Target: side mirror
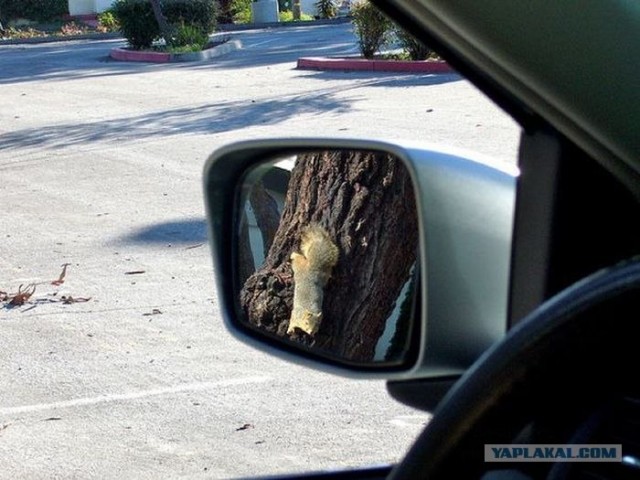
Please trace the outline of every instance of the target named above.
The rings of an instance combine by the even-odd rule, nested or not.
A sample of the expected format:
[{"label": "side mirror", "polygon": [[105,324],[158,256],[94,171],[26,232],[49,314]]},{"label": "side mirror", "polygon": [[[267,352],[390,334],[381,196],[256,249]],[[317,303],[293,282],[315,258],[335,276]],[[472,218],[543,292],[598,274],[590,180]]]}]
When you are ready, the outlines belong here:
[{"label": "side mirror", "polygon": [[458,374],[485,349],[504,334],[506,326],[507,289],[514,196],[514,174],[447,153],[409,149],[384,143],[340,140],[273,140],[246,142],[214,152],[205,168],[205,195],[219,292],[227,325],[244,340],[295,359],[353,374],[358,372],[386,378],[403,378],[430,373]]},{"label": "side mirror", "polygon": [[362,365],[398,366],[406,363],[410,354],[418,273],[418,217],[412,179],[404,163],[391,154],[374,150],[333,148],[301,151],[271,158],[247,170],[240,188],[240,195],[236,217],[237,241],[234,295],[238,303],[239,319],[248,328],[255,328],[282,341],[296,344],[325,357]]}]

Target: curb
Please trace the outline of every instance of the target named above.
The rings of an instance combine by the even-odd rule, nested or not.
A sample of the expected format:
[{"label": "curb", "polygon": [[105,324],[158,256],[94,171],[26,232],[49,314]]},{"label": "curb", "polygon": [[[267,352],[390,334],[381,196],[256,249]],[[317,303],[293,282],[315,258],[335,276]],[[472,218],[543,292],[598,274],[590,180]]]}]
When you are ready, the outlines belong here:
[{"label": "curb", "polygon": [[439,60],[435,61],[408,61],[386,60],[369,60],[358,58],[318,57],[304,57],[298,59],[297,65],[297,69],[328,70],[359,71],[390,72],[417,73],[428,74],[456,73],[447,62]]},{"label": "curb", "polygon": [[125,48],[112,48],[109,55],[114,60],[134,62],[162,63],[194,62],[207,60],[221,56],[236,50],[242,48],[242,44],[240,40],[230,40],[224,43],[202,51],[197,52],[177,53],[154,52],[130,50]]}]

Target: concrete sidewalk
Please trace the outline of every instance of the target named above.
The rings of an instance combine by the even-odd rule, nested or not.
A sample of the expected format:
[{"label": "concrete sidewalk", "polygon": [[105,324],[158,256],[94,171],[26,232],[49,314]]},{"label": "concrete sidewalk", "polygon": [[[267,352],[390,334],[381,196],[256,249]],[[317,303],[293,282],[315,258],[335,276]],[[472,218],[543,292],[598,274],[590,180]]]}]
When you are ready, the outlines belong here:
[{"label": "concrete sidewalk", "polygon": [[[357,47],[349,24],[236,33],[245,47],[213,63],[149,65],[108,61],[108,52],[122,40],[0,46],[0,194],[4,211],[0,221],[0,290],[15,292],[20,285],[37,284],[35,295],[24,306],[0,310],[0,478],[219,478],[389,462],[399,459],[429,416],[392,402],[381,382],[357,382],[303,369],[268,357],[236,342],[223,328],[213,287],[213,275],[205,234],[201,176],[204,161],[213,150],[228,142],[261,136],[314,135],[419,139],[473,149],[506,162],[515,160],[519,128],[458,75],[403,76],[390,74],[298,71],[294,69],[297,56],[351,52]],[[64,264],[69,264],[63,285],[52,285]],[[57,300],[64,296],[91,300],[67,304]]]}]

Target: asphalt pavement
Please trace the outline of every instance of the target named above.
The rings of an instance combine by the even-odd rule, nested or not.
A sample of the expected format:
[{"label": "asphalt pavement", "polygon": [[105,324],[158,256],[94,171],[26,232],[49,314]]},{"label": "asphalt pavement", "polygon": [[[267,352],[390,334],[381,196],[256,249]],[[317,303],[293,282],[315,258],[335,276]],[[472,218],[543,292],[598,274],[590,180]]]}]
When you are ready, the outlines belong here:
[{"label": "asphalt pavement", "polygon": [[[209,62],[159,65],[111,61],[107,54],[123,40],[90,41],[0,46],[0,291],[13,292],[35,283],[36,291],[24,305],[0,310],[0,478],[56,479],[79,478],[221,478],[397,462],[428,419],[428,414],[407,408],[389,399],[382,381],[356,381],[309,370],[261,354],[231,338],[221,323],[206,238],[201,178],[204,161],[213,150],[228,142],[258,137],[319,135],[421,140],[469,149],[505,162],[515,161],[519,131],[515,123],[459,76],[301,71],[294,69],[297,57],[350,54],[358,50],[350,24],[232,32],[244,48]],[[69,264],[62,284],[55,284],[65,264]]]}]

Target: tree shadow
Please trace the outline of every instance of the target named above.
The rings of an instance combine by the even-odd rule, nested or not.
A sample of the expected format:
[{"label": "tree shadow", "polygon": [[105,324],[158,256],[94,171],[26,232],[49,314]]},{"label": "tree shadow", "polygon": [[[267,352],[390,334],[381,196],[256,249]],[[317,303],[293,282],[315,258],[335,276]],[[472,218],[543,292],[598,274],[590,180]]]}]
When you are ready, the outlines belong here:
[{"label": "tree shadow", "polygon": [[275,125],[297,115],[325,113],[329,112],[340,113],[348,112],[351,108],[350,102],[357,99],[336,98],[334,93],[327,89],[300,95],[282,95],[272,99],[256,101],[251,99],[177,108],[147,114],[95,122],[66,124],[26,129],[0,134],[0,150],[6,150],[31,147],[63,148],[72,145],[86,144],[100,141],[115,142],[190,134],[194,135],[226,132],[244,128],[250,125]]},{"label": "tree shadow", "polygon": [[383,72],[349,71],[342,71],[330,70],[324,71],[304,70],[300,70],[300,77],[321,80],[361,80],[357,86],[358,88],[365,87],[398,87],[433,86],[466,80],[458,73],[434,74],[426,74]]},{"label": "tree shadow", "polygon": [[109,53],[112,48],[126,45],[122,39],[117,40],[89,41],[70,41],[66,42],[25,45],[0,46],[0,84],[8,84],[29,82],[43,80],[63,80],[121,75],[125,75],[153,70],[162,65],[132,62],[116,62],[109,58]]},{"label": "tree shadow", "polygon": [[187,220],[178,220],[165,222],[143,227],[133,233],[118,240],[123,243],[139,243],[144,244],[153,243],[187,244],[202,243],[207,242],[206,220],[202,219],[189,219]]}]

